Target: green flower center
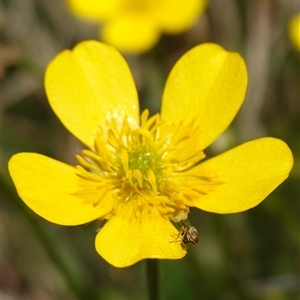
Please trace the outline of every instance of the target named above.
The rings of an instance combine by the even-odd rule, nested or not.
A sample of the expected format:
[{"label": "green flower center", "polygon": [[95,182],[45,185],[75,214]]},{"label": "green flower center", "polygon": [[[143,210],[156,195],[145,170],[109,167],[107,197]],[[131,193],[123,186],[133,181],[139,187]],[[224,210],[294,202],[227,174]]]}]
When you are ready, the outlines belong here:
[{"label": "green flower center", "polygon": [[157,151],[155,142],[153,139],[153,135],[148,131],[143,128],[137,128],[128,132],[128,135],[123,136],[120,154],[120,158],[123,172],[124,172],[122,178],[130,184],[133,188],[144,192],[147,191],[156,195],[157,195],[158,180],[162,177],[162,164],[160,156]]},{"label": "green flower center", "polygon": [[149,147],[145,147],[142,145],[138,145],[137,149],[133,151],[128,152],[128,166],[130,170],[134,170],[136,169],[140,171],[144,177],[148,176],[147,175],[149,170],[151,170],[156,174],[158,170],[159,169],[160,169],[156,153]]}]

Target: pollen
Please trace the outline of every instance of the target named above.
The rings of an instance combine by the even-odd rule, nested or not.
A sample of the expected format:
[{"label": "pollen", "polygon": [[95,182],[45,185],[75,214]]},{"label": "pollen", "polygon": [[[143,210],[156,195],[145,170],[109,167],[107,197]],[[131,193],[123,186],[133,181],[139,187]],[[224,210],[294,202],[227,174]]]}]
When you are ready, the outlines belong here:
[{"label": "pollen", "polygon": [[195,175],[190,176],[185,173],[192,169],[195,165],[205,157],[202,151],[193,146],[193,142],[198,133],[193,124],[171,126],[162,121],[158,114],[149,118],[149,113],[147,109],[142,113],[140,127],[132,128],[125,117],[121,124],[115,119],[111,119],[107,126],[108,130],[100,129],[96,137],[94,150],[85,149],[77,156],[78,166],[77,165],[78,175],[81,179],[82,186],[80,190],[90,191],[88,201],[95,206],[105,203],[110,203],[108,218],[129,202],[135,207],[134,216],[138,217],[143,209],[151,210],[155,206],[161,214],[177,222],[183,218],[187,218],[189,207],[193,205],[193,200],[208,192],[216,184],[211,179],[200,177],[196,179],[202,181],[204,185],[195,187]]}]

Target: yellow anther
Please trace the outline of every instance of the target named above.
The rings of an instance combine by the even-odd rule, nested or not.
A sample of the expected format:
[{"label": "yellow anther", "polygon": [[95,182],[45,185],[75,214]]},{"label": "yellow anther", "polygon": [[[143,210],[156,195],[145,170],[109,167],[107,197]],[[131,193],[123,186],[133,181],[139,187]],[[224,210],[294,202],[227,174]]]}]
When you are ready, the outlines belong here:
[{"label": "yellow anther", "polygon": [[115,131],[109,130],[108,133],[108,143],[112,146],[117,149],[118,147],[119,149],[120,144],[114,132]]},{"label": "yellow anther", "polygon": [[142,112],[141,117],[141,126],[142,128],[146,128],[147,126],[147,120],[149,116],[149,111],[150,110],[146,109]]},{"label": "yellow anther", "polygon": [[148,171],[148,181],[150,184],[153,191],[154,196],[157,196],[157,189],[156,178],[154,173],[150,168]]},{"label": "yellow anther", "polygon": [[100,167],[98,167],[94,164],[89,162],[80,155],[78,154],[77,153],[76,158],[79,164],[86,168],[90,170],[97,171],[101,170],[98,168]]},{"label": "yellow anther", "polygon": [[129,180],[131,183],[132,175],[132,171],[130,170],[128,171],[127,171],[123,177],[122,176],[123,181]]},{"label": "yellow anther", "polygon": [[175,212],[175,209],[170,207],[164,207],[163,209],[162,207],[160,211],[162,215],[171,214]]},{"label": "yellow anther", "polygon": [[134,171],[133,169],[133,179],[134,177],[137,181],[140,188],[144,187],[143,186],[143,181],[142,174],[139,170],[135,169]]},{"label": "yellow anther", "polygon": [[129,171],[128,162],[128,154],[126,150],[124,149],[122,149],[121,152],[121,161],[124,169],[126,173]]},{"label": "yellow anther", "polygon": [[94,181],[100,181],[103,179],[96,173],[94,173],[86,171],[82,166],[78,165],[76,167],[80,174],[78,175],[80,175],[86,179],[88,179]]}]

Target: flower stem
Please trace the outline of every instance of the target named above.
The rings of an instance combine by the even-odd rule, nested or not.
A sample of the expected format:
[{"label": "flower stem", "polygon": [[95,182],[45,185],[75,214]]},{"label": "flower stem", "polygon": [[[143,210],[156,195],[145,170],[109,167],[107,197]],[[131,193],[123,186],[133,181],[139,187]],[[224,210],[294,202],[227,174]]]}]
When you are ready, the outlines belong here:
[{"label": "flower stem", "polygon": [[147,282],[148,290],[149,300],[159,300],[159,273],[158,260],[156,259],[147,259],[146,262]]}]

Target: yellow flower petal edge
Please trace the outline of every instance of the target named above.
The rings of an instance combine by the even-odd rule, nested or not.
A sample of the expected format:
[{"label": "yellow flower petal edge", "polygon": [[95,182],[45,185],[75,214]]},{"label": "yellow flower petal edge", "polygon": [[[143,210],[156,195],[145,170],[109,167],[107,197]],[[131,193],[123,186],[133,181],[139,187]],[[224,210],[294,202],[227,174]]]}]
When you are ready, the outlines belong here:
[{"label": "yellow flower petal edge", "polygon": [[229,125],[235,116],[244,100],[247,84],[247,71],[243,58],[237,53],[225,51],[220,45],[207,43],[195,47],[181,57],[172,70],[167,80],[163,96],[161,114],[163,120],[172,123],[178,123],[178,121],[183,120],[187,123],[195,121],[199,127],[199,141],[202,150],[212,143]]},{"label": "yellow flower petal edge", "polygon": [[[125,207],[120,214],[113,217],[107,222],[97,235],[95,243],[97,252],[111,264],[117,267],[127,267],[143,259],[149,258],[166,259],[178,259],[183,257],[187,253],[180,246],[178,242],[174,242],[178,234],[178,230],[172,225],[168,219],[162,218],[158,211],[154,209],[144,210],[139,217],[129,215],[136,210],[131,207]],[[128,206],[131,206],[130,201]]]},{"label": "yellow flower petal edge", "polygon": [[88,20],[99,21],[104,20],[112,15],[116,8],[117,4],[117,2],[113,0],[66,0],[67,3],[71,11],[79,16]]},{"label": "yellow flower petal edge", "polygon": [[296,49],[300,51],[300,13],[296,15],[290,20],[288,28],[290,38],[292,42]]},{"label": "yellow flower petal edge", "polygon": [[263,200],[279,185],[287,178],[293,165],[293,157],[289,148],[283,141],[273,138],[262,138],[245,143],[214,158],[208,160],[193,169],[191,173],[195,174],[209,176],[210,173],[220,184],[208,193],[194,202],[195,206],[200,209],[211,212],[220,213],[234,213],[244,211],[257,205]]},{"label": "yellow flower petal edge", "polygon": [[103,26],[100,30],[100,34],[103,40],[111,45],[124,52],[133,53],[141,53],[146,51],[153,47],[158,41],[160,37],[160,32],[159,28],[155,22],[151,22],[141,16],[129,16],[125,15],[109,22]]},{"label": "yellow flower petal edge", "polygon": [[55,57],[46,70],[45,85],[48,98],[51,106],[56,114],[67,129],[87,146],[93,149],[96,134],[101,126],[105,127],[108,121],[112,118],[123,118],[126,114],[129,122],[136,126],[139,121],[139,108],[136,88],[130,71],[127,64],[123,58],[113,47],[94,41],[86,41],[77,45],[73,51],[66,50]]},{"label": "yellow flower petal edge", "polygon": [[207,5],[207,0],[184,0],[186,1],[178,0],[162,0],[162,6],[158,13],[159,15],[158,20],[159,18],[163,31],[167,33],[174,34],[185,31],[195,24],[200,17]]},{"label": "yellow flower petal edge", "polygon": [[13,156],[9,162],[9,171],[16,187],[19,195],[26,204],[29,207],[38,215],[51,222],[62,225],[78,225],[87,223],[94,220],[107,213],[110,207],[104,204],[100,209],[95,209],[95,207],[86,201],[78,192],[79,184],[80,186],[79,178],[76,173],[76,168],[39,154],[33,153],[20,153]]}]

